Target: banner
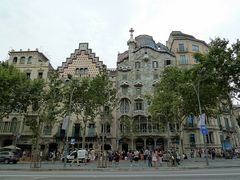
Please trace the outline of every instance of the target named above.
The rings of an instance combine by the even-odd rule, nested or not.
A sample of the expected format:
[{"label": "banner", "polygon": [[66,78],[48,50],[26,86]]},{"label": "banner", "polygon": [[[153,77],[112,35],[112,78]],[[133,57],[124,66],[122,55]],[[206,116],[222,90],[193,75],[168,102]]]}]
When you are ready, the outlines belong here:
[{"label": "banner", "polygon": [[69,120],[69,116],[66,116],[63,120],[62,128],[60,129],[66,130],[68,127]]},{"label": "banner", "polygon": [[200,127],[204,125],[205,126],[206,125],[205,121],[206,117],[205,113],[201,114],[199,117],[198,128],[202,128]]}]

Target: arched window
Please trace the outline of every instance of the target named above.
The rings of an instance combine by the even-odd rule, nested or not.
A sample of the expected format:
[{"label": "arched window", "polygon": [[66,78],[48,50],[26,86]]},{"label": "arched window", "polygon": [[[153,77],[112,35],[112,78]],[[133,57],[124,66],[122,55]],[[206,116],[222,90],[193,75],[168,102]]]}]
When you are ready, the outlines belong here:
[{"label": "arched window", "polygon": [[10,130],[12,133],[16,133],[17,131],[17,118],[13,118],[11,124]]},{"label": "arched window", "polygon": [[27,64],[32,64],[32,56],[29,56],[27,62]]},{"label": "arched window", "polygon": [[130,104],[129,100],[125,98],[121,100],[120,105],[120,112],[123,113],[128,113],[129,112]]},{"label": "arched window", "polygon": [[75,71],[75,75],[81,74],[80,73],[80,72],[79,68],[76,68]]},{"label": "arched window", "polygon": [[25,57],[24,56],[20,58],[20,64],[25,64]]}]

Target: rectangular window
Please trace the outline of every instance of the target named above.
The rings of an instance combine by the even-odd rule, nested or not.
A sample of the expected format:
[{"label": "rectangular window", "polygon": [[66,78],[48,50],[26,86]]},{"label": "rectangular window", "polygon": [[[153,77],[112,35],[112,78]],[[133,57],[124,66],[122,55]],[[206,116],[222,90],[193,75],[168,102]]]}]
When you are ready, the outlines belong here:
[{"label": "rectangular window", "polygon": [[141,95],[141,88],[136,88],[136,95]]},{"label": "rectangular window", "polygon": [[224,118],[225,124],[225,128],[229,128],[230,127],[229,124],[228,118]]},{"label": "rectangular window", "polygon": [[135,110],[143,110],[143,106],[142,101],[136,101],[135,106]]},{"label": "rectangular window", "polygon": [[179,52],[184,52],[185,51],[184,44],[183,43],[179,43]]},{"label": "rectangular window", "polygon": [[192,44],[192,51],[199,52],[199,46],[197,45]]},{"label": "rectangular window", "polygon": [[190,145],[195,145],[195,134],[190,134],[189,137],[189,141]]},{"label": "rectangular window", "polygon": [[165,60],[164,63],[165,67],[167,65],[171,65],[171,60]]},{"label": "rectangular window", "polygon": [[214,142],[213,136],[213,132],[209,132],[206,136],[207,142],[207,144],[213,144]]},{"label": "rectangular window", "polygon": [[95,128],[95,124],[94,123],[90,123],[89,126],[89,128]]},{"label": "rectangular window", "polygon": [[76,138],[80,137],[80,123],[76,123],[74,127],[74,137]]},{"label": "rectangular window", "polygon": [[187,60],[185,55],[180,55],[180,59],[179,64],[187,64]]},{"label": "rectangular window", "polygon": [[44,126],[44,127],[43,131],[44,135],[51,135],[52,130],[52,126]]},{"label": "rectangular window", "polygon": [[188,114],[186,121],[187,119],[187,125],[188,127],[192,127],[195,125],[193,123],[194,117],[191,113],[189,116]]},{"label": "rectangular window", "polygon": [[38,74],[38,78],[41,79],[43,78],[43,72],[39,72]]},{"label": "rectangular window", "polygon": [[136,75],[135,79],[137,80],[141,80],[141,76],[140,72],[136,72],[135,77]]},{"label": "rectangular window", "polygon": [[136,69],[140,69],[141,67],[141,66],[140,62],[135,62],[135,67]]},{"label": "rectangular window", "polygon": [[122,87],[122,93],[123,95],[127,95],[128,91],[128,87]]},{"label": "rectangular window", "polygon": [[123,74],[122,76],[122,80],[127,80],[127,74]]},{"label": "rectangular window", "polygon": [[32,73],[26,73],[28,79],[29,78],[30,80],[31,74]]},{"label": "rectangular window", "polygon": [[152,64],[153,69],[154,68],[158,68],[158,62],[157,61],[153,61]]},{"label": "rectangular window", "polygon": [[158,74],[153,74],[153,79],[156,80],[158,79]]},{"label": "rectangular window", "polygon": [[193,61],[196,63],[200,62],[193,56],[192,57]]}]

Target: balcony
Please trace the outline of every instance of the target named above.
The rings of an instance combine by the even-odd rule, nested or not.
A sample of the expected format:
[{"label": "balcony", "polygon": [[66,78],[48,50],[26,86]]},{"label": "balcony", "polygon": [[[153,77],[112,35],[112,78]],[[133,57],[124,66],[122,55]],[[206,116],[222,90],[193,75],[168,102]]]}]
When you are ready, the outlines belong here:
[{"label": "balcony", "polygon": [[132,69],[131,66],[121,66],[117,68],[119,69],[117,70],[124,72],[130,71]]},{"label": "balcony", "polygon": [[140,94],[136,95],[135,94],[134,100],[143,100],[144,99],[144,95]]},{"label": "balcony", "polygon": [[18,133],[20,129],[20,122],[14,123],[16,122],[0,122],[0,135],[12,135],[14,133]]},{"label": "balcony", "polygon": [[177,48],[177,53],[185,53],[189,52],[188,48]]},{"label": "balcony", "polygon": [[134,110],[133,112],[133,116],[142,115],[143,116],[147,116],[147,113],[143,110]]},{"label": "balcony", "polygon": [[142,82],[138,81],[137,80],[134,84],[135,87],[142,87],[143,86]]},{"label": "balcony", "polygon": [[185,130],[194,130],[199,129],[197,124],[193,123],[195,124],[185,124],[183,125]]},{"label": "balcony", "polygon": [[129,83],[126,81],[122,81],[124,82],[121,82],[120,86],[123,87],[129,87]]}]

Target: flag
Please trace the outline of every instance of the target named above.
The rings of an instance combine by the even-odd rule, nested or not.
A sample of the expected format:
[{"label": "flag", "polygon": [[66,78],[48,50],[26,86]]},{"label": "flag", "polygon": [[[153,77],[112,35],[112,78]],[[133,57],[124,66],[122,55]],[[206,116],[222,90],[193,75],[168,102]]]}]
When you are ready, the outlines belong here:
[{"label": "flag", "polygon": [[66,116],[63,120],[62,128],[60,129],[66,130],[68,127],[69,120],[69,116]]},{"label": "flag", "polygon": [[206,117],[205,113],[201,114],[199,117],[198,128],[201,128],[202,125],[206,126],[205,125],[205,121]]}]

